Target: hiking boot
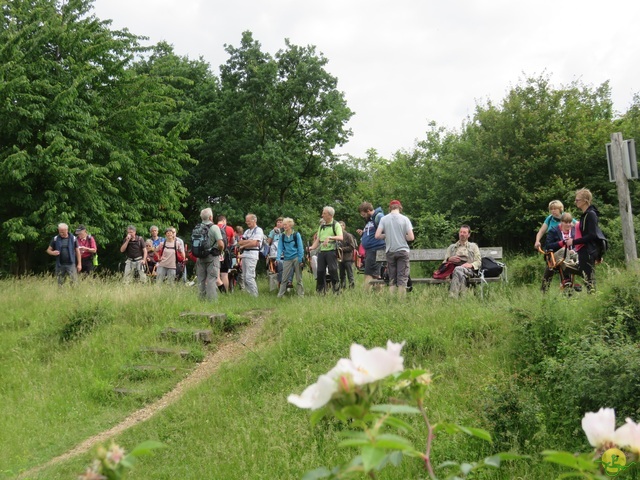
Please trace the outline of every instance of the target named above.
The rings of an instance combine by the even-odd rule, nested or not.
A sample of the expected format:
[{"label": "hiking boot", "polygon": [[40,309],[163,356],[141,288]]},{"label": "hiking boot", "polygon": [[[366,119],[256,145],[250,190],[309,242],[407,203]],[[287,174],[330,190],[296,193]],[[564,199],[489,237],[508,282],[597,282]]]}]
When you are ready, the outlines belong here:
[{"label": "hiking boot", "polygon": [[582,285],[578,284],[579,283],[574,283],[573,287],[576,292],[581,292],[582,290]]}]

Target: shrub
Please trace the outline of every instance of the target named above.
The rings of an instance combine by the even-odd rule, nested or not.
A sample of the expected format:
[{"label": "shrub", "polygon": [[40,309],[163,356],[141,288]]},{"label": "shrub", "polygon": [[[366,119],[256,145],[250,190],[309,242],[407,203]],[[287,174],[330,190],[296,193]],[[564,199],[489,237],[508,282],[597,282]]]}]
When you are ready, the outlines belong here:
[{"label": "shrub", "polygon": [[67,318],[60,332],[60,340],[63,342],[73,341],[83,337],[89,334],[97,327],[103,324],[110,323],[113,319],[113,314],[111,310],[98,304],[80,307],[70,313]]},{"label": "shrub", "polygon": [[539,389],[542,404],[547,405],[551,427],[561,429],[572,434],[585,412],[596,411],[603,406],[614,407],[619,418],[639,418],[640,412],[637,400],[640,396],[640,382],[637,377],[640,370],[640,351],[635,344],[624,342],[608,342],[586,335],[580,341],[565,347],[562,358],[548,358],[544,363],[544,387]]},{"label": "shrub", "polygon": [[521,384],[516,376],[509,378],[500,378],[485,388],[482,397],[483,410],[485,419],[490,426],[494,447],[496,451],[516,449],[522,452],[528,452],[540,447],[538,441],[544,431],[542,411],[541,405],[532,391]]}]

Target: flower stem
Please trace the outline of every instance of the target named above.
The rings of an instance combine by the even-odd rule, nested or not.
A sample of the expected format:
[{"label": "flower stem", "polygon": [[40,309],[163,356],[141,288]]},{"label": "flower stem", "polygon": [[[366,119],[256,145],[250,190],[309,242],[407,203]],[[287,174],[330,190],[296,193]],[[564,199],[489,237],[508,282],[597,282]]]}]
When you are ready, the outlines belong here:
[{"label": "flower stem", "polygon": [[433,467],[430,461],[430,454],[432,445],[432,441],[434,437],[433,432],[433,428],[430,423],[426,413],[422,399],[418,399],[418,406],[427,427],[428,433],[426,446],[424,459],[425,465],[431,479],[436,480],[435,474],[433,470]]}]

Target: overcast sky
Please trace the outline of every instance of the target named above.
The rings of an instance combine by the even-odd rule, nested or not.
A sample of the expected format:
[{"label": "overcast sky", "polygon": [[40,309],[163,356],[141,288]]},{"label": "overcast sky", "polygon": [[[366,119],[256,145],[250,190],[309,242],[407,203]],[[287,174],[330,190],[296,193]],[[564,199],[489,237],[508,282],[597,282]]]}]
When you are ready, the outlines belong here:
[{"label": "overcast sky", "polygon": [[578,79],[593,88],[609,80],[616,112],[624,113],[632,102],[633,94],[640,92],[640,2],[636,0],[540,0],[536,1],[494,0],[228,0],[95,0],[94,12],[99,19],[113,19],[112,28],[128,28],[132,33],[149,37],[151,45],[163,40],[173,45],[177,54],[206,60],[216,75],[228,58],[223,45],[239,46],[243,30],[250,30],[265,52],[272,54],[285,47],[284,38],[299,46],[314,45],[329,61],[327,70],[338,79],[338,89],[344,92],[349,106],[355,113],[349,124],[354,136],[340,152],[362,157],[370,147],[386,158],[399,149],[412,149],[416,141],[424,138],[430,121],[452,129],[459,127],[467,116],[472,116],[477,103],[500,102],[511,87],[527,77],[549,74],[553,86],[560,87]]}]

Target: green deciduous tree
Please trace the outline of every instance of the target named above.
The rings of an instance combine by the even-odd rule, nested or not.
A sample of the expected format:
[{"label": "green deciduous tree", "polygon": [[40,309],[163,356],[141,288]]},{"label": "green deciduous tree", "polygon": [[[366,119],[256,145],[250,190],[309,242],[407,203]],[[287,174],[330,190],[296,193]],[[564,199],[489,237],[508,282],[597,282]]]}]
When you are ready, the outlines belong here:
[{"label": "green deciduous tree", "polygon": [[0,234],[16,247],[17,272],[29,271],[34,248],[43,248],[59,221],[87,224],[103,245],[120,232],[125,223],[157,219],[176,220],[182,218],[179,209],[186,192],[179,182],[189,157],[179,136],[182,124],[165,131],[159,128],[160,118],[175,108],[175,103],[162,83],[150,76],[138,75],[130,67],[135,55],[140,52],[137,37],[125,31],[111,31],[108,24],[92,16],[90,0],[18,0],[2,4],[0,21],[0,167],[4,173],[0,179],[0,189],[11,194],[0,198]]},{"label": "green deciduous tree", "polygon": [[293,207],[311,199],[312,203],[322,205],[322,200],[317,197],[316,182],[328,173],[327,168],[336,161],[331,149],[346,142],[350,132],[344,126],[352,114],[346,105],[343,94],[337,90],[337,80],[324,69],[328,61],[312,47],[298,47],[286,41],[286,48],[276,53],[275,57],[261,51],[261,47],[250,32],[244,32],[240,47],[225,46],[230,58],[221,68],[219,102],[210,106],[210,133],[203,137],[204,143],[198,155],[199,163],[192,174],[197,184],[195,192],[201,202],[212,196],[222,196],[223,209],[239,212],[253,211],[277,216],[285,205]]}]

